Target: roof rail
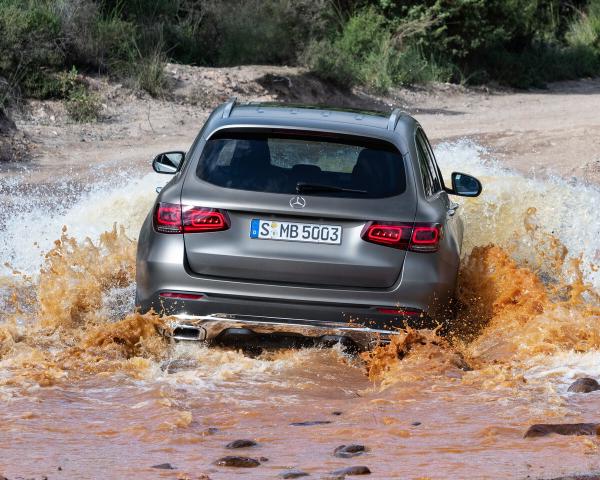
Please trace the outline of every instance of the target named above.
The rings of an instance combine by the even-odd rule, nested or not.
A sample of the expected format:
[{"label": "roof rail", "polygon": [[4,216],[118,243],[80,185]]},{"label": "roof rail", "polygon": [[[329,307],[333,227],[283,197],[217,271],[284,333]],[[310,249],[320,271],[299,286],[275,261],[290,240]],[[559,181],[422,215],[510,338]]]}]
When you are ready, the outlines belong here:
[{"label": "roof rail", "polygon": [[237,97],[232,97],[225,105],[223,112],[222,118],[229,118],[230,115],[237,101]]},{"label": "roof rail", "polygon": [[387,126],[387,130],[392,131],[394,131],[399,119],[403,114],[403,113],[399,108],[395,108],[392,112],[389,117]]}]

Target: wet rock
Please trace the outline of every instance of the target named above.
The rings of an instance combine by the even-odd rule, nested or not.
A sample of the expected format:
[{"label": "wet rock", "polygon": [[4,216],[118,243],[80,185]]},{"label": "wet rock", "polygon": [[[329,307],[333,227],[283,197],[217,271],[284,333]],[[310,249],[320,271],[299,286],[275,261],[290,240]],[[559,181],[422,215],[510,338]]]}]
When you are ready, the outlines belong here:
[{"label": "wet rock", "polygon": [[600,390],[600,385],[595,379],[589,378],[580,378],[571,384],[568,389],[569,392],[582,393],[588,393],[593,391]]},{"label": "wet rock", "polygon": [[237,456],[226,456],[217,460],[214,464],[218,466],[234,467],[239,468],[251,468],[259,466],[260,462],[256,459],[251,458],[247,457]]},{"label": "wet rock", "polygon": [[248,448],[256,446],[258,444],[255,441],[246,439],[239,439],[231,442],[226,445],[226,448],[231,449]]},{"label": "wet rock", "polygon": [[163,464],[159,464],[152,466],[152,468],[157,469],[169,470],[173,470],[176,468],[169,463],[161,463]]},{"label": "wet rock", "polygon": [[351,458],[360,455],[366,451],[365,445],[355,444],[351,444],[349,445],[342,445],[335,448],[334,452],[334,456],[341,458]]},{"label": "wet rock", "polygon": [[369,468],[365,466],[351,466],[353,467],[348,467],[341,469],[332,472],[333,475],[343,476],[350,475],[348,476],[357,475],[369,475],[371,472]]},{"label": "wet rock", "polygon": [[288,470],[290,471],[283,472],[279,474],[279,477],[283,479],[294,479],[309,476],[309,474],[303,471],[299,470]]},{"label": "wet rock", "polygon": [[543,437],[551,434],[566,435],[597,435],[600,425],[595,423],[579,423],[575,424],[537,424],[530,426],[523,438]]},{"label": "wet rock", "polygon": [[309,426],[320,425],[329,424],[333,423],[331,421],[323,420],[314,420],[316,421],[312,421],[296,422],[290,423],[291,426]]}]

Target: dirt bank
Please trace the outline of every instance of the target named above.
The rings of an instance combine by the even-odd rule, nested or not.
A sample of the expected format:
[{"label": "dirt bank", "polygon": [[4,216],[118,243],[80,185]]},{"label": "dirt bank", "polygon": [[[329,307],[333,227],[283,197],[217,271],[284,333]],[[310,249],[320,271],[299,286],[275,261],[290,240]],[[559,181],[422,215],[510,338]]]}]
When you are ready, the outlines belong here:
[{"label": "dirt bank", "polygon": [[89,79],[103,99],[102,121],[92,124],[70,124],[60,102],[31,102],[17,118],[17,125],[33,142],[33,164],[39,167],[40,180],[58,169],[85,170],[95,163],[146,162],[155,153],[165,149],[187,148],[211,109],[231,96],[244,100],[303,102],[367,108],[387,108],[391,105],[398,106],[415,115],[435,142],[466,137],[489,148],[494,157],[511,167],[531,175],[543,176],[557,174],[566,178],[573,176],[600,185],[600,79],[556,83],[543,90],[522,92],[485,88],[468,88],[446,84],[395,90],[385,97],[376,96],[357,90],[347,92],[322,82],[298,68],[250,66],[223,69],[171,65],[166,68],[173,88],[170,98],[159,100],[136,94],[105,79]]}]

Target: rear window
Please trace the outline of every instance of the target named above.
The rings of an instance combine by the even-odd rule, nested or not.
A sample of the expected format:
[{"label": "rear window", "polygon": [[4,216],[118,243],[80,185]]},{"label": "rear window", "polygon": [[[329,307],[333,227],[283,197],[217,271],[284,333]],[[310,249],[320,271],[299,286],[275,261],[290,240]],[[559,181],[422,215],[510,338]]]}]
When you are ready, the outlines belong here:
[{"label": "rear window", "polygon": [[207,141],[198,164],[197,174],[200,179],[221,187],[243,190],[289,194],[304,193],[315,195],[367,198],[382,198],[402,194],[407,186],[403,158],[394,146],[386,142],[357,137],[301,132],[246,132],[223,130]]}]

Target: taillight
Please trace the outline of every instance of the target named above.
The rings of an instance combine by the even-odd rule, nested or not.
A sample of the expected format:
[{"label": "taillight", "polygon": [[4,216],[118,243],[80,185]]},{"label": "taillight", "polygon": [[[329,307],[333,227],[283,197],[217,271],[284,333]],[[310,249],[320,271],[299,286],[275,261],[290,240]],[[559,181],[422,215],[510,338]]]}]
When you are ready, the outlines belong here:
[{"label": "taillight", "polygon": [[438,250],[441,231],[441,227],[438,225],[428,225],[426,226],[415,226],[412,235],[410,249],[411,250],[419,252],[433,252]]},{"label": "taillight", "polygon": [[226,230],[230,227],[230,221],[227,213],[216,209],[166,203],[158,203],[155,208],[154,215],[154,227],[157,232],[164,233],[191,233],[210,232]]},{"label": "taillight", "polygon": [[378,244],[390,246],[402,249],[406,249],[409,243],[412,229],[412,226],[408,225],[392,225],[373,223],[366,227],[366,229],[363,233],[362,238],[367,241]]},{"label": "taillight", "polygon": [[159,203],[155,206],[154,215],[154,227],[156,231],[163,233],[182,233],[181,210],[181,206],[176,204],[163,203]]},{"label": "taillight", "polygon": [[361,236],[364,240],[373,243],[416,252],[434,252],[438,250],[439,246],[439,242],[442,236],[442,229],[440,224],[426,224],[418,223],[414,225],[408,224],[397,224],[372,222],[364,228]]},{"label": "taillight", "polygon": [[228,229],[230,225],[229,219],[226,213],[220,211],[215,209],[199,207],[182,206],[183,220],[183,232],[188,233],[214,231],[219,231]]}]

